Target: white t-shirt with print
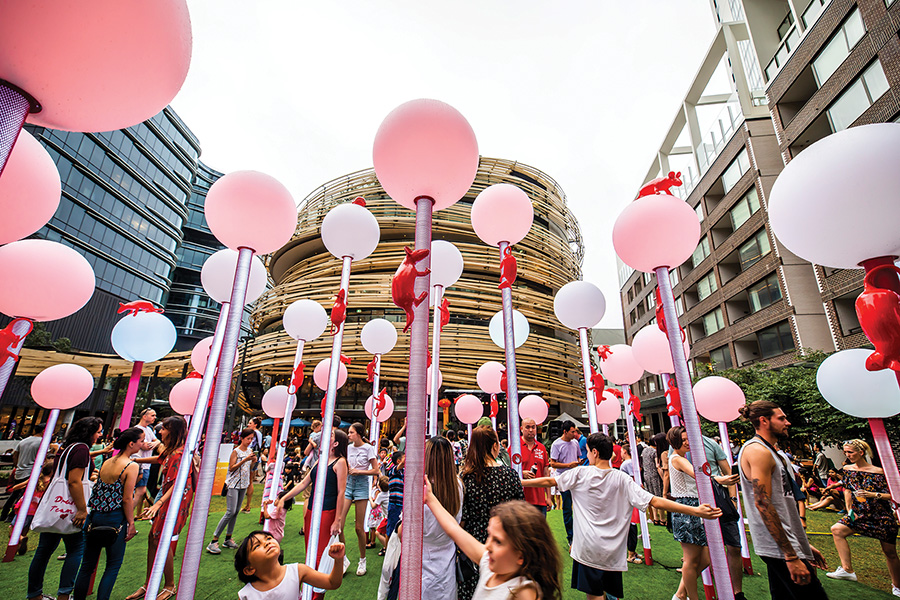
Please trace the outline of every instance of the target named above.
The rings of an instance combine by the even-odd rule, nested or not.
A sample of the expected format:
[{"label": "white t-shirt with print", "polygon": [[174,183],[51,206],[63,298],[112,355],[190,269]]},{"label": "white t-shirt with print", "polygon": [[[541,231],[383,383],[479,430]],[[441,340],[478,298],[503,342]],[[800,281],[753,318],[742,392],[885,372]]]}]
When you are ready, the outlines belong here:
[{"label": "white t-shirt with print", "polygon": [[349,468],[359,470],[367,470],[371,469],[370,459],[377,459],[377,454],[375,448],[371,444],[365,443],[358,447],[353,444],[349,444],[347,449],[348,455],[347,459]]},{"label": "white t-shirt with print", "polygon": [[606,571],[627,571],[626,551],[628,530],[633,507],[645,512],[654,495],[636,484],[628,475],[617,469],[602,469],[592,466],[581,466],[558,474],[556,480],[560,491],[571,491],[574,517],[574,533],[571,556],[581,564]]}]

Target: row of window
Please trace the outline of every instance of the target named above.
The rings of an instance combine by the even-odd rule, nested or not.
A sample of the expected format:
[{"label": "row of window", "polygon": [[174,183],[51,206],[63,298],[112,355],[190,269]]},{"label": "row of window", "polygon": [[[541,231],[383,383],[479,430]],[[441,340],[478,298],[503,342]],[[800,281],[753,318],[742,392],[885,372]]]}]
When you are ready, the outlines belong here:
[{"label": "row of window", "polygon": [[[781,300],[782,296],[777,274],[774,273],[750,286],[746,291],[747,296],[746,301],[749,308],[749,314],[755,313]],[[702,337],[707,337],[723,329],[726,325],[722,309],[720,305],[704,315],[694,322],[702,328]],[[715,286],[715,280],[713,276],[711,285]]]},{"label": "row of window", "polygon": [[[764,360],[790,352],[796,349],[789,321],[783,321],[757,332],[749,339],[745,338],[735,342],[736,348],[741,366],[760,359]],[[733,368],[734,364],[730,347],[726,344],[710,351],[709,357],[714,369],[718,371]],[[739,350],[737,346],[743,346]]]}]

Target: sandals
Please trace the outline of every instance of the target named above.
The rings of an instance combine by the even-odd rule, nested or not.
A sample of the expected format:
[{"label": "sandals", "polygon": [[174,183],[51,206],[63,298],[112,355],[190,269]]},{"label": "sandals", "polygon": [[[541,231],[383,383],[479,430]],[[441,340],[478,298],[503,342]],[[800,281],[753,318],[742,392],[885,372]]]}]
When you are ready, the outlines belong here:
[{"label": "sandals", "polygon": [[643,560],[638,556],[635,556],[627,559],[628,562],[635,564],[643,564]]},{"label": "sandals", "polygon": [[145,586],[141,586],[138,590],[130,595],[125,597],[125,600],[139,600],[145,596],[146,590]]},{"label": "sandals", "polygon": [[157,600],[169,600],[174,597],[175,597],[176,593],[176,588],[165,588],[165,587],[160,590],[160,592],[157,596]]}]

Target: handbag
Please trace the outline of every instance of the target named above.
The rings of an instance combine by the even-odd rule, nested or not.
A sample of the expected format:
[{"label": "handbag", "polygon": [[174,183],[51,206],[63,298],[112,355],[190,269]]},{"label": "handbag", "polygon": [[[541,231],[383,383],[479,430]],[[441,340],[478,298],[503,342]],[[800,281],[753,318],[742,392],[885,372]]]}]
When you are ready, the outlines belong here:
[{"label": "handbag", "polygon": [[464,582],[478,577],[479,573],[479,567],[460,550],[457,547],[456,558],[456,579],[458,584],[462,584]]},{"label": "handbag", "polygon": [[86,530],[87,538],[91,543],[103,548],[107,548],[113,544],[118,538],[122,530],[124,525],[119,525],[118,527],[106,526],[96,526],[89,520]]},{"label": "handbag", "polygon": [[[80,532],[81,528],[72,524],[72,517],[77,510],[74,501],[71,496],[66,475],[68,458],[71,450],[76,444],[68,446],[59,459],[58,465],[54,476],[44,493],[32,520],[31,529],[36,532],[45,532],[66,535]],[[89,478],[89,464],[84,470],[82,484],[85,503],[90,496],[93,485]]]},{"label": "handbag", "polygon": [[713,490],[716,506],[722,511],[722,515],[718,521],[729,523],[738,521],[738,513],[734,503],[731,499],[727,489],[712,478],[710,478]]},{"label": "handbag", "polygon": [[[340,543],[340,539],[338,535],[332,535],[320,559],[317,571],[324,574],[329,575],[334,567],[334,560],[329,553],[329,550],[332,545]],[[324,589],[313,587],[313,591],[317,593],[322,593],[327,590]]]}]

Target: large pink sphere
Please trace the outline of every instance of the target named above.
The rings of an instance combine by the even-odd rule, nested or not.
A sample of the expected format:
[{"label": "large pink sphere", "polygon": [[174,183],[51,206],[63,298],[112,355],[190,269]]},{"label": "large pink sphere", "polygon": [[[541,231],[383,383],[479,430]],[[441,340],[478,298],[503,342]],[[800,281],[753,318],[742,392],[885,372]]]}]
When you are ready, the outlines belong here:
[{"label": "large pink sphere", "polygon": [[169,395],[169,404],[175,412],[183,416],[192,415],[195,411],[202,380],[201,378],[191,377],[178,382],[171,389]]},{"label": "large pink sphere", "polygon": [[54,409],[65,410],[73,408],[86,400],[93,391],[94,381],[93,377],[89,371],[81,366],[73,364],[59,364],[46,368],[34,378],[31,387],[31,394],[36,403],[47,409]]},{"label": "large pink sphere", "polygon": [[494,361],[488,361],[480,366],[476,375],[476,380],[479,387],[484,393],[491,394],[497,394],[502,392],[500,387],[501,375],[505,368],[504,364]]},{"label": "large pink sphere", "polygon": [[185,0],[120,1],[116,0],[0,0],[0,77],[26,91],[42,105],[43,111],[29,116],[29,123],[69,131],[109,131],[129,127],[156,115],[174,98],[185,80],[190,62],[192,46],[191,25]]},{"label": "large pink sphere", "polygon": [[659,267],[676,267],[692,256],[700,239],[700,222],[694,210],[682,200],[665,194],[644,196],[632,202],[621,212],[614,225],[613,234],[613,244],[616,252],[623,262],[638,271],[652,272]]},{"label": "large pink sphere", "polygon": [[61,244],[46,240],[29,239],[13,242],[0,247],[0,311],[10,317],[24,317],[39,321],[51,321],[71,315],[84,306],[93,294],[95,283],[93,270],[85,258],[75,250]]},{"label": "large pink sphere", "polygon": [[459,421],[470,425],[474,424],[483,416],[484,408],[480,399],[473,395],[467,394],[460,397],[454,404],[454,413]]},{"label": "large pink sphere", "polygon": [[[315,385],[324,391],[327,390],[330,365],[331,358],[326,358],[318,363],[314,369],[313,378]],[[348,377],[348,372],[345,364],[341,362],[338,369],[338,376],[337,387],[340,388],[345,384]]]},{"label": "large pink sphere", "polygon": [[61,183],[57,168],[53,160],[41,144],[26,131],[22,130],[10,155],[0,181],[0,245],[24,238],[38,230],[49,221],[58,207],[61,193]]},{"label": "large pink sphere", "polygon": [[[204,373],[207,365],[213,339],[213,335],[199,341],[194,347],[191,352],[190,361],[194,370],[200,373]],[[234,366],[237,366],[238,356],[235,352],[234,362]]]},{"label": "large pink sphere", "polygon": [[467,193],[475,178],[479,160],[478,147],[474,132],[464,117],[450,105],[431,99],[418,99],[403,104],[393,110],[384,120],[376,133],[373,150],[374,167],[379,181],[387,193],[400,204],[415,211],[416,197],[427,196],[434,200],[434,211],[453,205]]},{"label": "large pink sphere", "polygon": [[276,385],[267,390],[263,396],[261,403],[262,409],[269,417],[283,419],[290,401],[293,410],[293,404],[288,393],[288,387],[284,385]]},{"label": "large pink sphere", "polygon": [[471,221],[476,234],[488,246],[497,246],[502,242],[516,244],[526,236],[533,224],[533,206],[527,194],[522,190],[514,185],[502,183],[490,186],[477,195],[471,210]]},{"label": "large pink sphere", "polygon": [[[641,329],[634,337],[631,344],[635,360],[648,372],[656,374],[669,373],[674,373],[674,368],[668,338],[666,334],[660,330],[657,324],[650,324]],[[686,336],[683,345],[685,357],[689,357],[689,347]]]},{"label": "large pink sphere", "polygon": [[[392,398],[385,393],[385,407],[379,412],[377,421],[380,423],[386,422],[392,415],[394,410],[394,404]],[[370,420],[372,419],[373,400],[373,396],[370,395],[366,401],[364,407],[365,413]]]},{"label": "large pink sphere", "polygon": [[644,369],[636,360],[631,346],[624,344],[618,344],[610,347],[610,353],[608,357],[600,361],[600,370],[604,377],[613,385],[630,385],[638,381],[644,375]]},{"label": "large pink sphere", "polygon": [[538,424],[542,424],[548,415],[548,405],[541,397],[534,395],[528,395],[521,399],[519,405],[519,412],[520,416],[523,420],[529,418],[533,419]]},{"label": "large pink sphere", "polygon": [[697,412],[705,418],[714,422],[729,422],[738,418],[740,408],[746,404],[745,395],[739,386],[731,380],[723,377],[715,376],[709,376],[702,379],[692,386]]},{"label": "large pink sphere", "polygon": [[255,171],[236,171],[221,177],[210,188],[205,201],[204,209],[209,228],[220,242],[232,249],[249,248],[258,254],[266,254],[278,249],[290,240],[296,228],[298,211],[294,200],[287,188],[271,176]]},{"label": "large pink sphere", "polygon": [[596,414],[598,423],[607,425],[615,423],[621,415],[621,406],[618,398],[609,391],[605,391],[603,395],[605,399],[598,405],[592,401],[591,404],[596,407]]}]

